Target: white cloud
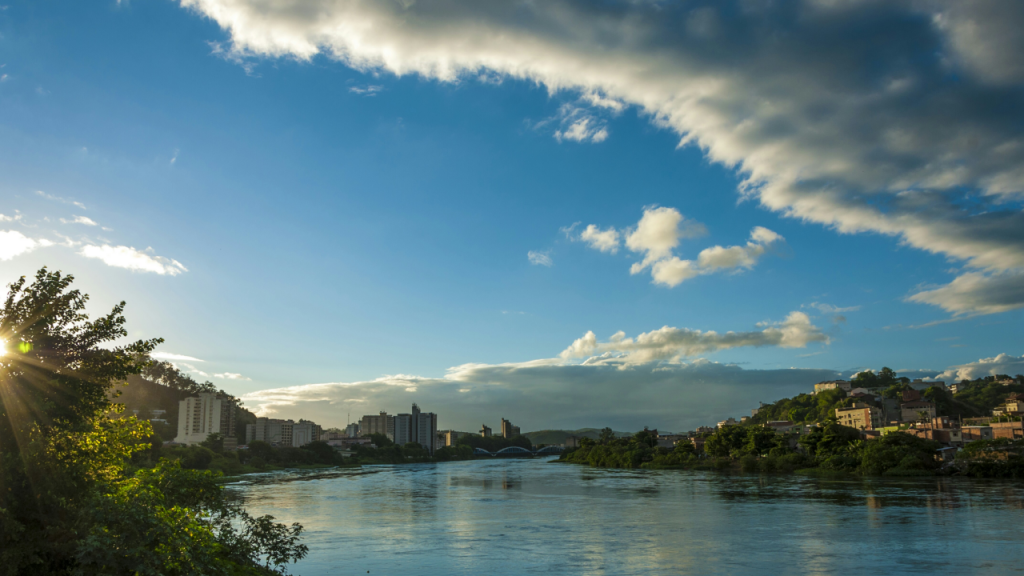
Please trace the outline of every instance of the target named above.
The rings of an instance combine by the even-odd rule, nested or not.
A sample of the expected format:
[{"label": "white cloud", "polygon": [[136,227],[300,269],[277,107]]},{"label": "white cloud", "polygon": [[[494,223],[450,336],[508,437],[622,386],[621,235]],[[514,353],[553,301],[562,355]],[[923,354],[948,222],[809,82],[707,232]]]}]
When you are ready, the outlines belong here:
[{"label": "white cloud", "polygon": [[607,139],[609,133],[605,122],[586,109],[567,104],[560,108],[559,117],[562,128],[554,133],[554,137],[560,142],[567,140],[582,143],[600,143]]},{"label": "white cloud", "polygon": [[804,305],[801,307],[814,308],[825,314],[834,314],[857,311],[861,308],[860,306],[840,307],[825,303],[814,302]]},{"label": "white cloud", "polygon": [[179,149],[175,149],[171,158],[168,163],[171,165],[175,165],[179,155]]},{"label": "white cloud", "polygon": [[0,231],[0,260],[10,260],[19,255],[35,250],[36,248],[50,246],[53,244],[51,241],[43,239],[36,240],[28,237],[17,231]]},{"label": "white cloud", "polygon": [[242,380],[247,381],[251,380],[251,379],[240,374],[236,373],[225,372],[223,373],[219,373],[213,374],[213,377],[221,379],[238,380]]},{"label": "white cloud", "polygon": [[[182,0],[183,6],[217,22],[230,36],[229,55],[242,63],[259,57],[285,57],[308,61],[320,53],[362,71],[412,74],[447,82],[484,75],[524,79],[544,85],[553,93],[574,91],[595,110],[606,100],[636,107],[657,125],[679,134],[681,145],[697,144],[711,160],[739,172],[741,194],[778,213],[848,233],[874,232],[894,237],[907,245],[954,259],[971,268],[993,273],[1024,269],[1024,214],[1015,203],[1024,198],[1024,142],[1018,130],[1024,111],[1014,99],[1024,77],[1021,61],[1023,9],[1019,3],[976,0],[754,2],[739,0],[666,6],[662,2],[553,0],[532,3],[426,2],[369,2],[362,0]],[[606,137],[594,120],[563,125],[557,137],[593,141]]]},{"label": "white cloud", "polygon": [[550,267],[553,265],[553,261],[550,255],[550,251],[529,251],[528,256],[529,262],[534,265],[540,265]]},{"label": "white cloud", "polygon": [[241,397],[246,405],[262,416],[311,419],[323,425],[339,424],[347,411],[355,418],[384,409],[390,413],[407,411],[412,402],[439,415],[439,428],[473,430],[501,414],[527,430],[610,426],[622,430],[637,430],[647,425],[664,430],[685,431],[732,416],[743,415],[760,400],[791,396],[813,389],[814,382],[837,378],[837,372],[829,370],[745,370],[738,366],[699,360],[686,363],[633,365],[625,369],[611,364],[572,364],[541,362],[498,364],[469,364],[453,367],[442,377],[385,377],[370,381],[313,384],[253,392]]},{"label": "white cloud", "polygon": [[576,341],[559,355],[563,359],[591,357],[591,361],[637,364],[677,359],[740,347],[752,347],[775,346],[786,348],[802,348],[813,342],[829,343],[829,338],[819,328],[813,325],[807,315],[795,310],[782,322],[762,325],[763,329],[758,331],[718,333],[714,331],[705,331],[667,327],[641,334],[634,339],[626,337],[624,333],[618,332],[606,342],[599,342],[593,332],[589,332]]},{"label": "white cloud", "polygon": [[18,221],[22,219],[22,215],[17,213],[13,216],[8,216],[0,213],[0,222],[9,222]]},{"label": "white cloud", "polygon": [[46,199],[56,201],[61,203],[73,205],[83,210],[87,209],[84,204],[80,202],[70,199],[68,199],[48,194],[42,191],[36,191],[35,193],[40,196]]},{"label": "white cloud", "polygon": [[696,260],[683,260],[675,256],[655,261],[652,267],[652,278],[654,283],[672,287],[694,277],[728,270],[737,271],[751,269],[761,257],[780,248],[785,242],[783,237],[763,227],[755,227],[751,233],[750,239],[745,245],[728,247],[712,246],[701,251]]},{"label": "white cloud", "polygon": [[907,301],[933,304],[957,315],[971,315],[999,313],[1024,307],[1024,273],[1017,271],[999,273],[967,272],[958,276],[949,284],[936,288],[921,291],[908,297]]},{"label": "white cloud", "polygon": [[157,274],[175,276],[188,270],[178,261],[158,256],[154,256],[127,246],[95,245],[86,245],[79,252],[82,256],[99,259],[110,266],[143,272],[152,272]]},{"label": "white cloud", "polygon": [[704,225],[687,219],[676,209],[667,207],[650,207],[645,209],[643,215],[635,228],[628,232],[625,239],[625,244],[631,251],[643,254],[643,261],[633,264],[630,270],[631,274],[636,274],[660,260],[671,258],[672,250],[678,245],[680,238],[691,238],[703,235],[707,232]]},{"label": "white cloud", "polygon": [[89,218],[84,216],[76,216],[70,220],[62,218],[60,220],[61,223],[68,224],[80,224],[90,226],[97,226],[96,222]]},{"label": "white cloud", "polygon": [[350,87],[349,91],[355,94],[367,96],[374,96],[383,90],[383,86],[377,85],[366,85],[368,86],[358,87],[359,86]]},{"label": "white cloud", "polygon": [[613,227],[603,230],[593,224],[586,227],[579,235],[579,239],[586,243],[591,247],[600,251],[614,254],[618,251],[620,242],[619,237],[619,233]]},{"label": "white cloud", "polygon": [[205,362],[203,360],[190,356],[166,352],[155,352],[150,354],[151,357],[159,360],[174,361]]},{"label": "white cloud", "polygon": [[991,358],[986,358],[973,362],[951,367],[937,376],[936,379],[949,381],[973,380],[977,378],[1002,374],[1013,376],[1024,373],[1024,355],[1017,357],[1003,353]]}]

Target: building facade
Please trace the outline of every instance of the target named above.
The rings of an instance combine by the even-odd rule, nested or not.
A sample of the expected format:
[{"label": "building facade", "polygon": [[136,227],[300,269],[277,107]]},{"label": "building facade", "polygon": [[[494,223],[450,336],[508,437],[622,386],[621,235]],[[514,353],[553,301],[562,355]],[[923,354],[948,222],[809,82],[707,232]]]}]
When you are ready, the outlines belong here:
[{"label": "building facade", "polygon": [[410,443],[417,443],[424,447],[429,453],[433,454],[437,446],[437,415],[433,413],[425,413],[421,411],[417,404],[413,404],[411,414],[400,414],[394,417],[394,442],[399,445],[404,445]]},{"label": "building facade", "polygon": [[360,423],[352,423],[348,424],[345,430],[347,437],[351,438],[355,438],[361,436]]},{"label": "building facade", "polygon": [[297,423],[291,420],[258,418],[255,424],[246,425],[246,444],[256,441],[265,442],[274,446],[280,446],[300,447],[315,441],[322,440],[325,436],[320,426],[310,421],[301,420]]},{"label": "building facade", "polygon": [[371,415],[364,416],[359,423],[360,434],[364,436],[369,436],[373,434],[383,434],[390,440],[395,441],[395,417],[388,414],[382,411],[377,416]]},{"label": "building facade", "polygon": [[517,436],[521,434],[520,427],[514,425],[509,421],[501,417],[501,433],[502,437],[507,438],[511,438]]},{"label": "building facade", "polygon": [[492,429],[486,425],[482,424],[482,426],[480,432],[479,431],[480,436],[485,437],[490,437],[492,434]]},{"label": "building facade", "polygon": [[835,412],[838,423],[842,425],[861,430],[874,430],[883,427],[883,418],[882,411],[876,407],[861,403],[855,403],[853,407],[837,408]]},{"label": "building facade", "polygon": [[187,398],[179,402],[178,432],[174,442],[189,445],[201,443],[211,434],[218,433],[226,437],[235,437],[235,402],[227,398],[223,398],[214,393],[203,393],[193,397]]}]

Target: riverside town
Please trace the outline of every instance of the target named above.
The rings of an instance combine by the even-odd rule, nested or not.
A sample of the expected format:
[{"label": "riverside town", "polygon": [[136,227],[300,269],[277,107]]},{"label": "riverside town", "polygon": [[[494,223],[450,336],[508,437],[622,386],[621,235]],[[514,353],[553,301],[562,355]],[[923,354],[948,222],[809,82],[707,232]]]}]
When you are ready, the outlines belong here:
[{"label": "riverside town", "polygon": [[0,10],[0,576],[478,576],[486,574],[585,576],[1004,576],[1024,569],[1024,0],[1,0]]}]

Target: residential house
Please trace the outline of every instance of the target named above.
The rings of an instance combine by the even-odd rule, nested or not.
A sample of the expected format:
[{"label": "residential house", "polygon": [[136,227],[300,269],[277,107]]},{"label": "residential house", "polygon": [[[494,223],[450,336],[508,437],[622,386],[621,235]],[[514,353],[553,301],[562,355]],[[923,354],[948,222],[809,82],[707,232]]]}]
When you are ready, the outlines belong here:
[{"label": "residential house", "polygon": [[916,401],[904,402],[900,405],[901,413],[901,420],[905,422],[915,422],[925,420],[930,420],[935,417],[936,413],[935,405],[931,402],[920,400],[914,400]]},{"label": "residential house", "polygon": [[882,413],[881,409],[875,407],[861,402],[857,402],[852,407],[836,408],[835,414],[839,424],[861,430],[872,430],[881,427],[883,422]]}]

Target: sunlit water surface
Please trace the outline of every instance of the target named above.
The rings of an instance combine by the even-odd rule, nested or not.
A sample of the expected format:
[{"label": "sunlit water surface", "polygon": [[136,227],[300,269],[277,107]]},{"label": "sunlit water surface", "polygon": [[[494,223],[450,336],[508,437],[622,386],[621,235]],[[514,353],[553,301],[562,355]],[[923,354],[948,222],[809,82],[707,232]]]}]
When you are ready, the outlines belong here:
[{"label": "sunlit water surface", "polygon": [[356,574],[389,575],[602,574],[844,574],[1024,574],[1024,484],[1005,481],[975,481],[959,479],[893,480],[822,480],[789,475],[766,476],[677,471],[631,471],[595,469],[546,461],[505,459],[424,465],[376,466],[315,473],[279,473],[255,476],[231,487],[243,495],[252,514],[273,514],[279,521],[303,523],[310,555],[291,570],[305,576]]}]

